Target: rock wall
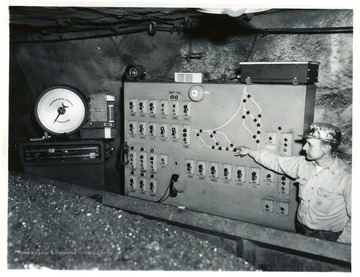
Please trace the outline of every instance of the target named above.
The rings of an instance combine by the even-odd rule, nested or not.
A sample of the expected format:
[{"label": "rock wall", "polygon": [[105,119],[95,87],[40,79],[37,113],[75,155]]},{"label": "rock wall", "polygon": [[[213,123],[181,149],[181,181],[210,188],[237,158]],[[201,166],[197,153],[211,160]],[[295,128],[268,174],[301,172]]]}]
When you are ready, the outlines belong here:
[{"label": "rock wall", "polygon": [[[86,95],[104,91],[116,97],[116,120],[119,127],[122,119],[121,108],[122,75],[128,64],[140,64],[145,66],[148,80],[171,80],[177,71],[196,72],[204,72],[207,79],[233,79],[236,75],[241,61],[320,61],[319,81],[316,85],[317,89],[315,120],[332,123],[341,127],[343,132],[342,157],[350,163],[352,155],[352,33],[272,34],[259,35],[242,32],[248,28],[311,28],[352,26],[352,10],[293,10],[260,15],[247,22],[234,18],[215,15],[206,15],[192,33],[183,33],[157,32],[153,37],[144,32],[118,36],[59,42],[37,43],[12,43],[10,47],[9,123],[9,169],[21,172],[18,149],[20,143],[32,137],[42,137],[42,132],[34,117],[34,106],[36,99],[46,88],[56,85],[70,85],[76,87]],[[114,154],[106,164],[107,187],[109,191],[120,192],[121,172],[119,164],[120,127],[116,138],[113,143]]]}]

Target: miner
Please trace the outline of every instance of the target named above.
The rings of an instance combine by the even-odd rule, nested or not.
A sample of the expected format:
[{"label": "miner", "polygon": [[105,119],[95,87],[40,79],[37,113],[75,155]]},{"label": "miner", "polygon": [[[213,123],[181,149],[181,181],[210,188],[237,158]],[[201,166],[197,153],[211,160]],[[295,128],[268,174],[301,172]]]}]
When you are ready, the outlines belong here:
[{"label": "miner", "polygon": [[299,184],[298,196],[299,200],[299,205],[296,218],[296,228],[297,232],[305,235],[338,242],[347,243],[351,244],[351,167],[337,156],[338,148],[341,138],[341,131],[336,127],[327,123],[313,123],[308,129],[302,137],[304,142],[303,149],[304,155],[289,157],[280,156],[270,153],[265,150],[254,150],[244,146],[239,146],[234,149],[236,156],[244,157],[248,155],[261,165],[280,174],[284,174],[293,179]]}]

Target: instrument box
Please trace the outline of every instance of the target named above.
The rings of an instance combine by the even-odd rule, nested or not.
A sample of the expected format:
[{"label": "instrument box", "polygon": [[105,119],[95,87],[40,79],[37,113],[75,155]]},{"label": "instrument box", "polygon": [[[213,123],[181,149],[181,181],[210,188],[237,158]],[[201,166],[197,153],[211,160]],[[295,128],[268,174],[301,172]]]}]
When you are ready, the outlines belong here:
[{"label": "instrument box", "polygon": [[241,77],[240,82],[248,84],[254,83],[277,84],[291,84],[295,85],[302,84],[313,84],[318,81],[319,62],[308,62],[240,62],[240,71]]},{"label": "instrument box", "polygon": [[20,144],[20,156],[21,162],[24,168],[24,173],[35,176],[47,178],[77,185],[101,190],[105,190],[104,152],[104,145],[102,141],[86,140],[80,141],[49,142],[45,141],[34,141]]}]

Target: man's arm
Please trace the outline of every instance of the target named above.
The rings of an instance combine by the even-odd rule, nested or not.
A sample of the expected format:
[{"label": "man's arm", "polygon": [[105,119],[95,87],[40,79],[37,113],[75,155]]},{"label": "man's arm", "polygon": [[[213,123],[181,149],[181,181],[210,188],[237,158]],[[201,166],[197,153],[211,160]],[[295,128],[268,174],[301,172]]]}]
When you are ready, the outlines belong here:
[{"label": "man's arm", "polygon": [[344,197],[346,205],[346,209],[348,217],[349,217],[346,223],[343,231],[337,241],[339,242],[346,243],[351,243],[351,174],[348,178],[347,183],[344,190]]},{"label": "man's arm", "polygon": [[247,155],[251,157],[258,163],[265,167],[274,171],[281,174],[285,174],[295,179],[299,178],[299,171],[300,161],[299,157],[283,157],[270,153],[265,150],[254,150],[244,146],[235,147],[235,156],[245,157]]}]

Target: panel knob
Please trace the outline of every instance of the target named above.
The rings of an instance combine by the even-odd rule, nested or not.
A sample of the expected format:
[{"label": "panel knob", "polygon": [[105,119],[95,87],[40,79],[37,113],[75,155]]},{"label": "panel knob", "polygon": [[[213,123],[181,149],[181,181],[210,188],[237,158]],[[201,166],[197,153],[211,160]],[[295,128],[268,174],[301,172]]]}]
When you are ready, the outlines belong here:
[{"label": "panel knob", "polygon": [[205,87],[201,85],[193,85],[189,90],[188,94],[190,99],[195,102],[199,102],[204,100],[208,94],[209,93]]}]

